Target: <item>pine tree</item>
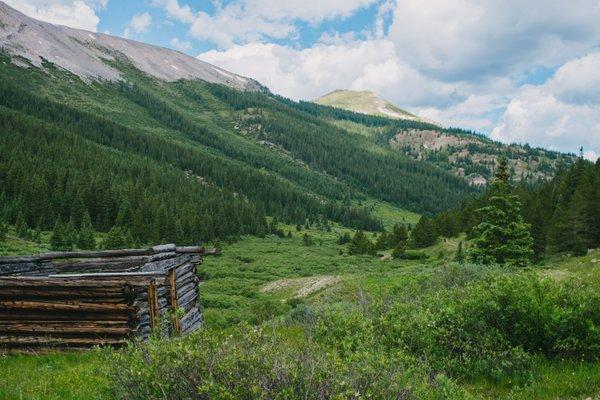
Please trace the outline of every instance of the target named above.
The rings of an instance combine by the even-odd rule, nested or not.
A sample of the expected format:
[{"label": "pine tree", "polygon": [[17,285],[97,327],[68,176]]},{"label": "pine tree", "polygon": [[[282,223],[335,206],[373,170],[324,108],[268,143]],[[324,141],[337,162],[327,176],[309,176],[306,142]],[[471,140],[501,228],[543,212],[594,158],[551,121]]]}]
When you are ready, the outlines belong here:
[{"label": "pine tree", "polygon": [[106,236],[103,242],[103,247],[106,249],[118,249],[130,247],[133,241],[129,230],[123,227],[113,226],[109,231]]},{"label": "pine tree", "polygon": [[563,244],[565,249],[572,252],[575,256],[582,256],[587,254],[589,242],[588,219],[587,207],[588,205],[585,196],[585,190],[578,188],[571,198],[566,213],[566,220],[568,223],[563,226],[562,235]]},{"label": "pine tree", "polygon": [[395,259],[401,259],[405,257],[406,249],[406,243],[407,242],[403,241],[399,242],[393,250],[391,256]]},{"label": "pine tree", "polygon": [[52,250],[60,251],[71,250],[70,245],[65,239],[65,229],[63,224],[59,217],[56,221],[50,238],[50,245]]},{"label": "pine tree", "polygon": [[404,224],[398,223],[394,225],[392,232],[393,240],[393,244],[395,245],[400,243],[403,242],[405,243],[408,239],[408,232]]},{"label": "pine tree", "polygon": [[18,214],[15,226],[16,233],[18,237],[25,239],[29,239],[30,235],[29,228],[26,222],[24,215],[22,211],[21,210]]},{"label": "pine tree", "polygon": [[347,232],[340,236],[339,237],[337,242],[339,245],[343,245],[350,242],[351,240],[350,236]]},{"label": "pine tree", "polygon": [[478,210],[481,215],[481,223],[474,228],[474,241],[469,253],[470,261],[481,264],[500,264],[516,266],[525,266],[530,263],[533,253],[533,240],[530,233],[530,225],[525,223],[521,215],[521,204],[518,196],[514,195],[509,181],[510,177],[506,158],[502,157],[499,161],[498,167],[491,185],[491,195],[486,206]]},{"label": "pine tree", "polygon": [[375,254],[375,249],[372,243],[367,237],[362,230],[358,230],[350,242],[349,249],[349,254]]},{"label": "pine tree", "polygon": [[421,248],[430,246],[436,243],[437,239],[437,234],[435,225],[431,219],[426,216],[422,216],[419,221],[414,227],[411,232],[410,237],[410,242],[412,247],[417,248]]},{"label": "pine tree", "polygon": [[383,250],[387,249],[391,247],[390,245],[391,239],[390,235],[384,230],[377,238],[374,245],[376,250]]},{"label": "pine tree", "polygon": [[78,236],[77,247],[81,249],[91,250],[95,248],[95,244],[94,231],[92,227],[91,219],[88,212],[85,210],[82,220],[81,225]]},{"label": "pine tree", "polygon": [[73,219],[72,217],[64,228],[64,237],[63,235],[65,245],[70,249],[77,244],[78,234],[78,232]]}]

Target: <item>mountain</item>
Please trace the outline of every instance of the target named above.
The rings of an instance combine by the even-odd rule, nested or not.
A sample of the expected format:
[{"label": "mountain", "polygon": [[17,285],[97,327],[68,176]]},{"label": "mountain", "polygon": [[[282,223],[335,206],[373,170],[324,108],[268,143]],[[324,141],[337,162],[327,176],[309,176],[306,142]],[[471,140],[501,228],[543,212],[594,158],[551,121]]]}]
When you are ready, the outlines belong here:
[{"label": "mountain", "polygon": [[208,82],[224,84],[237,89],[256,90],[261,87],[256,81],[234,74],[179,52],[118,37],[55,25],[30,18],[0,1],[0,46],[5,52],[13,57],[13,62],[23,65],[31,64],[40,68],[45,61],[87,80],[103,80],[116,81],[122,79],[122,74],[115,65],[123,56],[138,69],[151,76],[168,81],[175,81],[179,79],[200,79]]},{"label": "mountain", "polygon": [[[308,102],[296,102],[273,94],[256,82],[170,50],[105,35],[55,26],[30,19],[0,2],[0,219],[43,229],[65,226],[78,227],[89,217],[96,231],[117,230],[133,244],[168,242],[186,243],[231,238],[246,234],[262,236],[274,230],[267,217],[294,224],[335,222],[355,229],[378,230],[382,227],[375,204],[430,214],[453,208],[480,191],[452,169],[439,150],[409,154],[396,135],[432,131],[445,135],[470,135],[415,121],[367,115]],[[516,147],[527,157],[537,157],[530,148]],[[551,175],[554,164],[544,164]]]},{"label": "mountain", "polygon": [[381,98],[373,92],[368,91],[341,90],[337,89],[315,100],[315,103],[348,110],[359,113],[386,117],[394,119],[415,121],[439,125],[441,125],[433,121],[423,118],[417,116],[404,110]]},{"label": "mountain", "polygon": [[314,103],[364,114],[400,120],[420,122],[430,126],[424,127],[392,130],[382,134],[376,130],[363,130],[367,135],[383,137],[391,148],[415,160],[428,162],[450,172],[475,186],[485,186],[493,174],[497,157],[501,154],[507,155],[515,180],[525,180],[534,181],[550,177],[560,161],[570,163],[575,159],[571,156],[565,156],[553,151],[515,144],[508,145],[493,141],[484,136],[459,129],[443,128],[439,123],[419,117],[399,108],[369,91],[336,90],[315,100]]}]

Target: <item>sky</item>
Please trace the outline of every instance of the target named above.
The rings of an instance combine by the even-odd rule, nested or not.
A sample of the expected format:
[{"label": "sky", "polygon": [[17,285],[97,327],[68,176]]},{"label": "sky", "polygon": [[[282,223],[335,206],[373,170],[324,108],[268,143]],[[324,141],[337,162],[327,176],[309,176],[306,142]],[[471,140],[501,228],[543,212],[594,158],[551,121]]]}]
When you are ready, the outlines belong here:
[{"label": "sky", "polygon": [[597,159],[600,151],[600,0],[217,0],[3,0],[8,4],[35,18],[58,24],[121,36],[174,49],[240,74],[254,78],[276,93],[295,99],[311,100],[335,89],[371,90],[403,108],[446,125],[482,132],[499,141],[524,143],[574,153],[583,147],[586,158]]}]

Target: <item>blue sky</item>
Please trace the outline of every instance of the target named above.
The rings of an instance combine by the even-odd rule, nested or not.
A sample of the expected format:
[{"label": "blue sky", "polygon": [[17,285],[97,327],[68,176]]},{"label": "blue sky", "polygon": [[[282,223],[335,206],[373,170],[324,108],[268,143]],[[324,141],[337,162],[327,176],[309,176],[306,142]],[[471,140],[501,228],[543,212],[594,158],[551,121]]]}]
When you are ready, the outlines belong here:
[{"label": "blue sky", "polygon": [[237,73],[255,78],[275,92],[296,99],[312,99],[337,88],[370,90],[413,112],[449,125],[477,130],[504,142],[518,142],[576,152],[582,145],[590,158],[595,158],[600,152],[600,3],[596,0],[407,0],[140,0],[4,0],[9,4],[36,18],[52,22],[121,36],[179,50]]}]

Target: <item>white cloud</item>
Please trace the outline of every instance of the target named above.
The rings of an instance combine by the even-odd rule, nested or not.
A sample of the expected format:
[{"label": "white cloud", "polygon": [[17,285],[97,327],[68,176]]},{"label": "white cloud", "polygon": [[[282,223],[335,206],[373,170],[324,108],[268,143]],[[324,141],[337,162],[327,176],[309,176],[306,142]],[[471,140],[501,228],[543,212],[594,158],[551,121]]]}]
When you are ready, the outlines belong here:
[{"label": "white cloud", "polygon": [[181,40],[177,38],[172,38],[169,43],[174,48],[183,52],[185,52],[191,50],[192,46],[192,44],[188,41]]},{"label": "white cloud", "polygon": [[220,66],[231,71],[255,78],[275,92],[296,99],[312,99],[334,89],[345,88],[374,91],[405,106],[409,105],[446,103],[454,95],[452,86],[425,79],[415,70],[400,62],[393,43],[385,40],[338,42],[334,44],[321,43],[307,49],[297,50],[286,46],[258,43],[236,46],[223,51],[212,50],[199,55],[200,59]]},{"label": "white cloud", "polygon": [[472,81],[519,72],[525,67],[533,65],[557,66],[597,45],[600,37],[600,3],[596,0],[430,0],[426,2],[419,0],[398,0],[394,11],[393,22],[389,29],[388,39],[393,41],[405,61],[423,73],[435,78],[449,81],[466,80]]},{"label": "white cloud", "polygon": [[535,86],[528,85],[520,89],[516,96],[509,103],[499,125],[492,132],[491,137],[506,142],[528,142],[536,146],[543,146],[576,153],[582,145],[590,158],[600,152],[600,98],[598,90],[600,83],[600,51],[568,62],[557,70],[553,77],[543,85]]},{"label": "white cloud", "polygon": [[147,31],[150,26],[152,22],[152,16],[147,12],[143,12],[145,13],[135,14],[127,24],[124,33],[123,37],[130,37],[132,32],[132,31],[137,34],[143,33]]},{"label": "white cloud", "polygon": [[33,18],[59,25],[88,30],[96,32],[98,24],[100,20],[96,14],[96,10],[106,6],[108,0],[8,0],[4,0],[5,3],[14,8]]},{"label": "white cloud", "polygon": [[327,1],[317,0],[240,0],[231,2],[224,6],[219,2],[215,2],[216,11],[211,14],[201,11],[195,12],[187,5],[180,5],[178,0],[155,0],[153,4],[162,6],[169,17],[190,25],[190,35],[194,38],[213,42],[223,49],[239,44],[244,44],[271,39],[294,39],[297,35],[296,22],[301,20],[314,24],[333,18],[344,18],[350,16],[359,9],[377,2],[379,0],[331,0]]}]

